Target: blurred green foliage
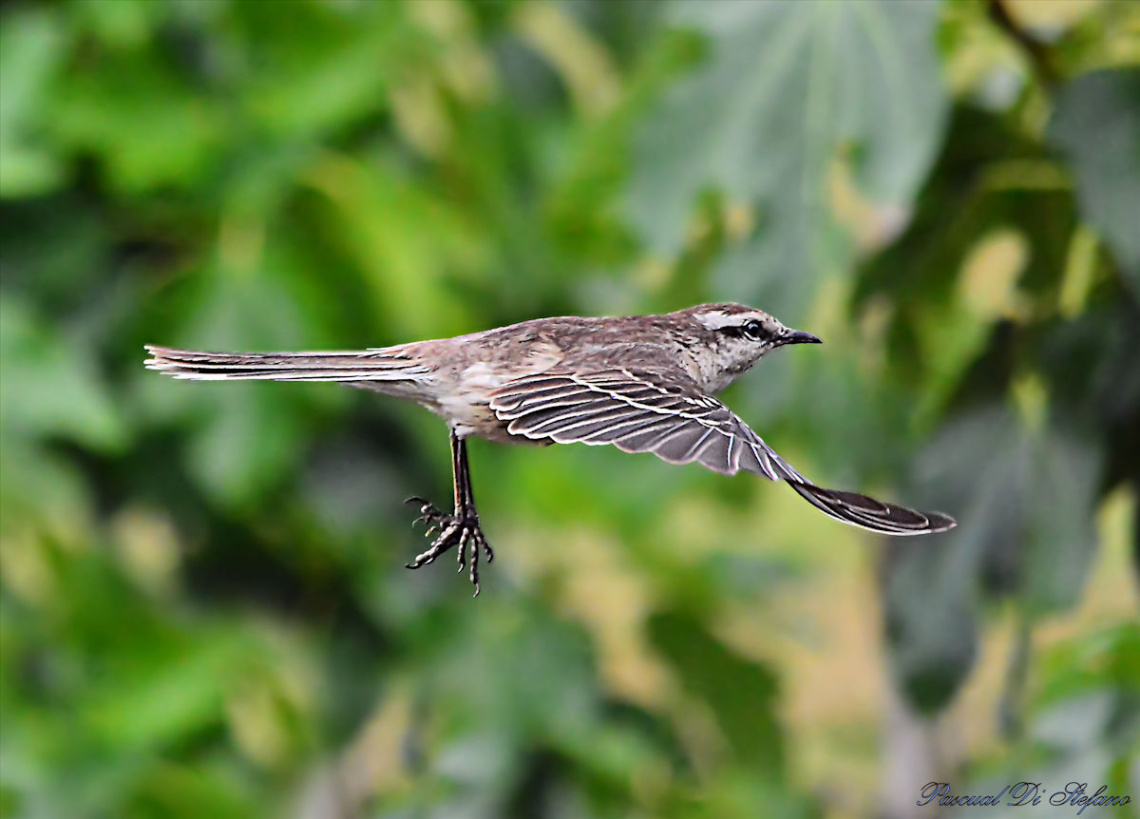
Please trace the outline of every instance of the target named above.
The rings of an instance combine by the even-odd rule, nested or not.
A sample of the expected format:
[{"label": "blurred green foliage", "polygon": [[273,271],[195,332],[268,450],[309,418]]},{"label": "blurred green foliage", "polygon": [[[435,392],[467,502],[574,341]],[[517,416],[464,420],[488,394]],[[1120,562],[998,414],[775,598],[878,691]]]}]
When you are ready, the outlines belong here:
[{"label": "blurred green foliage", "polygon": [[[894,815],[894,807],[853,808],[802,768],[803,727],[788,715],[793,672],[765,637],[803,634],[768,601],[787,591],[808,597],[829,562],[867,540],[779,499],[781,488],[578,446],[529,451],[473,445],[474,479],[497,555],[477,604],[444,566],[408,574],[402,564],[422,546],[402,498],[449,492],[444,428],[421,410],[324,385],[179,385],[141,369],[143,342],[221,349],[359,348],[472,331],[541,315],[643,312],[729,298],[753,303],[826,338],[825,348],[779,355],[735,388],[729,401],[802,468],[836,486],[899,486],[896,497],[955,513],[959,530],[921,543],[884,543],[879,572],[886,654],[867,644],[861,677],[886,664],[910,721],[937,727],[973,673],[986,631],[1014,622],[999,709],[968,715],[1002,736],[936,773],[962,783],[1085,776],[1140,799],[1140,640],[1133,583],[1097,622],[1030,649],[1079,602],[1104,539],[1096,515],[1108,497],[1135,511],[1140,479],[1140,7],[1124,2],[564,2],[297,0],[74,0],[7,3],[0,12],[0,578],[0,816],[39,817],[630,817]],[[903,768],[882,778],[918,795],[927,770]],[[895,726],[869,742],[890,763]],[[1134,573],[1140,554],[1135,519],[1125,532]],[[854,786],[874,801],[877,777]]]}]

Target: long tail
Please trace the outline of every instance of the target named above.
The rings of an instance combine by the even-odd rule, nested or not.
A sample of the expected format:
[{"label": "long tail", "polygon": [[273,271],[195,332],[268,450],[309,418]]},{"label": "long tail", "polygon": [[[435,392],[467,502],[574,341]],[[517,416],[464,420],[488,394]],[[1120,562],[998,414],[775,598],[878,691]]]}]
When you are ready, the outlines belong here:
[{"label": "long tail", "polygon": [[788,479],[787,483],[799,494],[823,512],[836,519],[849,524],[880,533],[898,536],[924,534],[949,530],[957,525],[954,519],[940,512],[921,512],[874,499],[857,493],[823,488],[807,482]]},{"label": "long tail", "polygon": [[360,351],[318,352],[228,353],[182,350],[151,345],[145,345],[151,356],[145,362],[146,367],[179,379],[212,380],[254,379],[288,381],[363,382],[414,381],[428,373],[430,368],[399,347]]}]

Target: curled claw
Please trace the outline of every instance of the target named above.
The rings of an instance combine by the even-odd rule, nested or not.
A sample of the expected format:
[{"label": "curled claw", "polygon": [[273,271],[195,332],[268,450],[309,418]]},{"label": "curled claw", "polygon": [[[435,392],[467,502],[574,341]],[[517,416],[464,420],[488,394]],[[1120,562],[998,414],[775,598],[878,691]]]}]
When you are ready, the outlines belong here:
[{"label": "curled claw", "polygon": [[412,563],[405,564],[405,567],[409,569],[417,569],[423,566],[434,562],[436,555],[432,554],[429,552],[425,552],[414,559]]},{"label": "curled claw", "polygon": [[414,569],[430,563],[452,548],[456,548],[459,574],[467,568],[476,598],[480,591],[478,565],[481,554],[485,555],[488,563],[493,559],[493,553],[481,529],[472,492],[464,442],[453,432],[452,437],[453,471],[455,482],[455,507],[453,512],[446,513],[424,498],[414,496],[405,500],[408,504],[418,507],[421,516],[415,521],[427,524],[427,535],[433,539],[428,549],[416,557],[407,567]]},{"label": "curled claw", "polygon": [[408,502],[421,502],[424,513],[419,519],[429,524],[427,531],[428,536],[435,535],[430,547],[406,566],[412,570],[428,564],[452,548],[457,548],[458,573],[468,569],[469,578],[475,588],[474,596],[478,596],[480,589],[478,567],[481,553],[486,555],[489,563],[493,558],[493,553],[481,530],[477,514],[471,507],[461,504],[452,515],[443,513],[422,499],[414,498]]},{"label": "curled claw", "polygon": [[426,535],[430,536],[435,532],[439,530],[440,526],[455,515],[450,516],[444,513],[427,500],[417,497],[412,497],[407,499],[405,503],[419,506],[420,515],[413,520],[413,526],[419,523],[427,524]]},{"label": "curled claw", "polygon": [[473,557],[470,571],[469,578],[474,587],[473,599],[479,596],[480,590],[480,585],[477,567],[478,557],[478,544],[472,540],[471,548]]}]

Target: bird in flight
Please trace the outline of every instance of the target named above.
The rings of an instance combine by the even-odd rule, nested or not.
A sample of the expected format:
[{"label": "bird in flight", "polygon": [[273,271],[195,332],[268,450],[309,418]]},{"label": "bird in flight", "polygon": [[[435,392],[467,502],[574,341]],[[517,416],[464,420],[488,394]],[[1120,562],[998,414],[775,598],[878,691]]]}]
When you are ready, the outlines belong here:
[{"label": "bird in flight", "polygon": [[257,353],[222,353],[184,350],[148,345],[147,367],[181,379],[337,382],[417,402],[445,420],[450,430],[454,493],[453,511],[445,512],[423,498],[411,498],[435,538],[407,567],[420,568],[456,547],[460,572],[466,567],[478,596],[480,552],[489,563],[495,556],[482,531],[473,493],[465,440],[473,434],[497,442],[612,444],[626,452],[651,452],[669,463],[697,463],[728,476],[743,470],[785,483],[820,511],[842,522],[887,535],[916,535],[948,530],[957,523],[941,512],[921,512],[856,493],[819,487],[800,474],[715,396],[770,351],[786,345],[821,342],[814,334],[790,329],[764,311],[733,303],[703,304],[668,314],[619,317],[561,317],[537,319],[477,333],[360,351]]}]

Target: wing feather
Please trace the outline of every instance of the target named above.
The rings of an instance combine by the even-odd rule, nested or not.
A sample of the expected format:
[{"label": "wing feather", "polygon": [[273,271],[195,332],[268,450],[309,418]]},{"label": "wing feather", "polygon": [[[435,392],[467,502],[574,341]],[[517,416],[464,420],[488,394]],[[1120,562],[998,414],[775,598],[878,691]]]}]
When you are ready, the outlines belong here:
[{"label": "wing feather", "polygon": [[547,373],[511,381],[493,392],[490,407],[514,435],[563,443],[612,444],[627,452],[651,452],[671,464],[697,462],[711,470],[730,475],[742,470],[788,482],[796,492],[829,516],[846,523],[885,534],[906,535],[943,531],[956,525],[952,518],[937,512],[920,512],[851,492],[828,489],[814,485],[794,469],[723,403],[704,393],[680,373],[648,370],[615,369],[586,373]]}]

